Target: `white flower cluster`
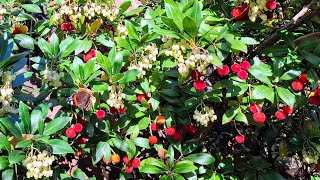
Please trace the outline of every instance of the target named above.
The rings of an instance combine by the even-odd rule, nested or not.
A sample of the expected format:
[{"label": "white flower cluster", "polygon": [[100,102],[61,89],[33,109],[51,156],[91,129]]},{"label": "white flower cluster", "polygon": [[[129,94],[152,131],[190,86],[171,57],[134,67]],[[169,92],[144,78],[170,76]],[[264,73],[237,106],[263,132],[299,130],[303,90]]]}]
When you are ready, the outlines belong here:
[{"label": "white flower cluster", "polygon": [[96,18],[100,17],[104,17],[113,22],[119,13],[119,9],[112,3],[88,3],[86,4],[82,7],[80,7],[76,4],[67,4],[64,2],[62,6],[60,7],[55,7],[61,11],[55,13],[53,17],[53,20],[59,24],[62,23],[64,14],[65,15],[67,15],[71,21],[75,22],[75,23],[79,21],[79,20],[82,14],[83,15],[90,20]]},{"label": "white flower cluster", "polygon": [[60,80],[63,76],[64,78],[64,74],[63,72],[59,73],[55,71],[50,71],[47,67],[44,71],[43,80],[44,83],[48,83],[50,87],[51,86],[54,87],[58,87],[62,86],[62,82],[61,84]]},{"label": "white flower cluster", "polygon": [[121,23],[119,23],[116,29],[115,36],[118,37],[126,38],[128,36],[128,32],[126,26]]},{"label": "white flower cluster", "polygon": [[179,62],[178,67],[179,67],[178,70],[181,75],[186,76],[187,76],[191,68],[192,69],[196,69],[203,74],[206,74],[207,72],[207,67],[210,63],[213,58],[213,56],[202,53],[196,53],[198,54],[193,54],[189,56],[189,58],[185,61],[183,61]]},{"label": "white flower cluster", "polygon": [[214,110],[211,108],[207,106],[203,106],[205,107],[200,111],[197,110],[197,108],[194,112],[193,119],[194,119],[202,125],[206,127],[207,127],[209,121],[213,121],[212,122],[217,119],[217,115],[216,117]]},{"label": "white flower cluster", "polygon": [[54,156],[50,156],[48,152],[47,151],[43,151],[38,154],[39,155],[29,154],[28,157],[24,160],[22,161],[22,165],[25,166],[28,171],[27,172],[27,178],[31,178],[38,179],[44,177],[50,177],[53,175],[53,171],[51,170],[51,166],[54,160]]},{"label": "white flower cluster", "polygon": [[249,13],[248,15],[250,20],[254,22],[255,22],[257,17],[259,17],[264,21],[262,22],[266,22],[268,21],[267,16],[264,12],[269,11],[266,6],[266,4],[268,0],[260,0],[252,1],[246,0],[241,3],[245,3],[249,4]]},{"label": "white flower cluster", "polygon": [[116,109],[120,109],[125,107],[124,104],[123,99],[125,98],[125,94],[123,92],[123,87],[121,85],[117,86],[116,85],[112,85],[108,87],[109,95],[109,99],[108,97],[107,103],[110,107],[114,107]]},{"label": "white flower cluster", "polygon": [[159,52],[158,48],[157,48],[156,44],[152,43],[151,43],[142,51],[142,55],[140,61],[139,61],[135,64],[128,67],[129,71],[131,69],[136,69],[140,71],[139,78],[141,78],[146,75],[146,70],[151,69],[153,65],[157,58],[157,56]]},{"label": "white flower cluster", "polygon": [[303,158],[303,162],[308,163],[306,164],[311,164],[315,163],[316,164],[318,163],[319,155],[318,153],[311,150],[309,151],[303,150],[302,152]]},{"label": "white flower cluster", "polygon": [[179,61],[183,61],[184,57],[184,55],[189,47],[189,45],[187,41],[185,40],[184,39],[179,42],[176,42],[176,40],[170,37],[166,37],[166,36],[162,38],[162,41],[165,43],[160,48],[165,50],[165,55],[167,56],[171,56],[178,60]]},{"label": "white flower cluster", "polygon": [[4,19],[4,16],[2,16],[6,14],[6,9],[0,5],[0,24],[2,24]]},{"label": "white flower cluster", "polygon": [[12,81],[15,80],[16,76],[9,71],[4,71],[6,72],[0,72],[0,76],[2,76],[2,82],[4,82],[4,84],[1,88],[0,86],[0,105],[1,103],[0,110],[0,116],[2,116],[7,113],[18,113],[18,109],[11,105],[11,103],[13,100],[12,98],[14,91],[11,86],[12,85]]}]

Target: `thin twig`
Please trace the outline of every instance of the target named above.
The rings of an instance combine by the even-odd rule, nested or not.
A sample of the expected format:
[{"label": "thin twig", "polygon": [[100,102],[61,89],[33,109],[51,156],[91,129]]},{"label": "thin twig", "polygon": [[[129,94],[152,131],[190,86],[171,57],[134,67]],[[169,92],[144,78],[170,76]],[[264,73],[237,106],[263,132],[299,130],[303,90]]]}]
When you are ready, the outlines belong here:
[{"label": "thin twig", "polygon": [[305,22],[305,20],[312,18],[314,15],[319,13],[319,8],[318,8],[313,11],[309,13],[307,13],[313,5],[314,5],[319,1],[317,0],[312,0],[312,1],[301,9],[289,22],[285,24],[277,30],[277,29],[274,31],[263,40],[262,43],[255,48],[252,54],[254,55],[258,55],[259,54],[269,45],[274,43],[278,40],[277,33],[278,30],[283,30],[287,29],[288,30],[292,30],[299,26],[300,24]]}]

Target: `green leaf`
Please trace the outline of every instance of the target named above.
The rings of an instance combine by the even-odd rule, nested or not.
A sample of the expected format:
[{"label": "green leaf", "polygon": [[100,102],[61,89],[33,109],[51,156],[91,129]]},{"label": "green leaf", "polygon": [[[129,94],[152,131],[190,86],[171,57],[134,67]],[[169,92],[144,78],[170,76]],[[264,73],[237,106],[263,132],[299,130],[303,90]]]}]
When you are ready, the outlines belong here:
[{"label": "green leaf", "polygon": [[232,86],[228,87],[228,88],[227,92],[226,97],[232,97],[244,94],[248,89],[249,85],[248,87],[248,84],[240,83],[234,83]]},{"label": "green leaf", "polygon": [[129,70],[124,73],[123,72],[123,77],[117,81],[119,82],[117,83],[124,84],[130,82],[131,82],[135,81],[140,72],[138,70],[134,69],[130,70]]},{"label": "green leaf", "polygon": [[163,29],[158,28],[160,27],[153,27],[155,28],[151,31],[156,33],[160,35],[166,34],[164,35],[175,38],[181,38],[175,33],[177,32],[169,30]]},{"label": "green leaf", "polygon": [[0,118],[0,123],[2,123],[16,138],[21,139],[22,139],[22,136],[18,128],[13,124],[9,118]]},{"label": "green leaf", "polygon": [[73,172],[72,177],[75,178],[77,180],[82,180],[87,179],[86,174],[79,168],[78,168]]},{"label": "green leaf", "polygon": [[260,43],[254,39],[250,37],[242,37],[241,36],[240,41],[248,45],[255,45]]},{"label": "green leaf", "polygon": [[99,64],[103,69],[104,70],[105,70],[109,78],[110,77],[112,76],[112,63],[109,58],[108,58],[98,51],[97,52],[97,59],[99,63]]},{"label": "green leaf", "polygon": [[198,164],[205,165],[209,165],[215,162],[215,158],[211,155],[207,153],[195,153],[197,154],[192,154],[184,158]]},{"label": "green leaf", "polygon": [[194,162],[190,161],[184,160],[185,161],[180,161],[174,165],[173,170],[176,173],[187,173],[195,170],[198,169],[193,163]]},{"label": "green leaf", "polygon": [[294,69],[290,70],[283,74],[280,78],[280,80],[290,80],[294,79],[300,75],[306,70],[304,69]]},{"label": "green leaf", "polygon": [[230,122],[231,122],[232,119],[238,114],[240,109],[238,108],[240,107],[234,107],[230,109],[225,112],[222,118],[222,125],[226,124]]},{"label": "green leaf", "polygon": [[143,148],[150,149],[149,140],[146,138],[138,137],[134,139],[133,142],[135,145]]},{"label": "green leaf", "polygon": [[23,34],[18,34],[14,36],[15,41],[22,47],[28,49],[34,50],[34,42],[33,44],[34,39],[31,37],[27,35]]},{"label": "green leaf", "polygon": [[295,95],[291,93],[288,89],[281,87],[277,87],[276,90],[280,98],[288,105],[289,105],[292,109],[294,105],[296,100],[295,97]]},{"label": "green leaf", "polygon": [[82,41],[78,39],[74,39],[76,40],[73,40],[73,42],[67,46],[65,50],[62,52],[61,57],[66,57],[68,56],[77,49],[80,48],[81,48],[82,44]]},{"label": "green leaf", "polygon": [[6,150],[8,153],[12,150],[11,149],[10,143],[7,137],[1,132],[0,133],[0,147],[1,151],[2,149]]},{"label": "green leaf", "polygon": [[125,24],[126,28],[128,32],[129,37],[132,38],[133,38],[139,41],[140,39],[140,38],[137,31],[135,27],[130,21],[126,21]]},{"label": "green leaf", "polygon": [[11,164],[15,164],[21,162],[24,158],[25,160],[25,154],[21,151],[16,150],[12,151],[9,155],[8,160],[9,158],[9,163]]},{"label": "green leaf", "polygon": [[319,77],[318,76],[314,69],[309,69],[307,72],[307,78],[311,84],[312,88],[312,90],[315,90],[318,86]]},{"label": "green leaf", "polygon": [[320,63],[320,57],[314,54],[304,50],[300,51],[300,52],[305,59],[309,62],[317,67],[319,67]]},{"label": "green leaf", "polygon": [[33,111],[31,113],[31,129],[32,129],[31,133],[34,134],[38,129],[39,131],[39,133],[42,134],[43,132],[43,127],[38,125],[40,124],[44,124],[44,121],[46,117],[49,110],[49,106],[46,104],[40,104],[40,105],[33,109]]},{"label": "green leaf", "polygon": [[236,121],[246,123],[244,124],[248,124],[248,122],[247,118],[244,113],[240,112],[236,115],[235,119]]},{"label": "green leaf", "polygon": [[178,65],[178,62],[170,60],[165,60],[162,65],[162,68],[170,68],[174,67]]},{"label": "green leaf", "polygon": [[161,16],[161,18],[162,22],[172,30],[176,31],[181,30],[182,32],[182,26],[181,29],[179,28],[172,18],[164,17],[166,16]]},{"label": "green leaf", "polygon": [[258,85],[260,86],[256,86],[253,91],[252,94],[252,99],[263,99],[268,97],[273,94],[274,94],[274,89],[271,87],[270,87],[263,85]]},{"label": "green leaf", "polygon": [[23,140],[19,142],[18,142],[15,147],[16,148],[23,148],[30,147],[32,144],[32,140]]},{"label": "green leaf", "polygon": [[71,121],[71,117],[61,116],[57,118],[56,118],[47,124],[47,125],[44,129],[43,135],[50,135],[57,132],[58,131],[62,129],[66,126],[69,121]]},{"label": "green leaf", "polygon": [[235,50],[243,51],[243,52],[247,53],[248,50],[246,44],[245,44],[239,40],[233,40],[231,44],[231,48]]},{"label": "green leaf", "polygon": [[139,170],[140,172],[148,174],[157,174],[162,173],[165,171],[155,166],[151,165],[144,165],[146,166],[142,166]]},{"label": "green leaf", "polygon": [[172,0],[165,0],[165,6],[166,14],[169,18],[174,19],[175,19],[176,24],[180,31],[184,30],[183,29],[183,24],[182,22],[184,18],[184,14],[182,12],[179,8],[177,4]]},{"label": "green leaf", "polygon": [[210,63],[220,68],[224,67],[223,66],[221,59],[215,54],[211,56],[213,56],[213,58]]},{"label": "green leaf", "polygon": [[57,56],[59,53],[59,49],[60,51],[59,46],[59,40],[58,36],[54,33],[53,33],[50,38],[50,43],[49,45],[51,53],[55,56]]},{"label": "green leaf", "polygon": [[183,27],[186,32],[193,38],[195,38],[197,36],[198,32],[197,24],[196,23],[193,19],[188,16],[185,16],[183,20]]},{"label": "green leaf", "polygon": [[102,142],[102,141],[98,143],[95,153],[93,157],[93,163],[96,164],[98,162],[103,158],[101,157],[105,157],[105,158],[107,162],[110,158],[111,156],[111,152],[110,145],[106,142]]},{"label": "green leaf", "polygon": [[4,171],[3,171],[1,176],[2,178],[2,180],[13,180],[13,169],[8,169]]},{"label": "green leaf", "polygon": [[6,156],[0,156],[0,170],[2,170],[8,167],[9,163],[8,157]]},{"label": "green leaf", "polygon": [[52,139],[50,140],[46,143],[52,147],[52,153],[55,154],[61,154],[74,153],[74,151],[70,145],[69,143],[59,139]]},{"label": "green leaf", "polygon": [[120,15],[124,13],[131,5],[131,1],[124,1],[119,7],[119,11],[118,15]]},{"label": "green leaf", "polygon": [[262,82],[268,84],[268,85],[272,85],[271,81],[270,80],[266,75],[265,72],[260,69],[253,67],[252,67],[248,70],[249,72],[249,73],[253,75],[256,78]]},{"label": "green leaf", "polygon": [[28,108],[28,106],[21,101],[19,103],[19,114],[22,121],[24,125],[26,132],[30,134],[31,132],[31,120]]},{"label": "green leaf", "polygon": [[33,13],[42,13],[42,12],[39,6],[35,4],[23,4],[22,7],[23,8],[27,11]]}]

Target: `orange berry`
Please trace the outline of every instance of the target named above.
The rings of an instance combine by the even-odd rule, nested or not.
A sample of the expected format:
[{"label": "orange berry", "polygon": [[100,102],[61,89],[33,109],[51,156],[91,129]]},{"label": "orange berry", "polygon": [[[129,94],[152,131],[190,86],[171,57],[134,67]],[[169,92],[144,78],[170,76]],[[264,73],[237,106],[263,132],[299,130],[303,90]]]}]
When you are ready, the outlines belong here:
[{"label": "orange berry", "polygon": [[166,120],[166,118],[164,116],[158,115],[156,118],[157,123],[161,125],[165,124]]},{"label": "orange berry", "polygon": [[19,29],[22,34],[26,34],[28,31],[28,26],[24,25],[22,25]]},{"label": "orange berry", "polygon": [[115,154],[111,156],[113,163],[116,164],[120,162],[120,156],[117,154]]}]

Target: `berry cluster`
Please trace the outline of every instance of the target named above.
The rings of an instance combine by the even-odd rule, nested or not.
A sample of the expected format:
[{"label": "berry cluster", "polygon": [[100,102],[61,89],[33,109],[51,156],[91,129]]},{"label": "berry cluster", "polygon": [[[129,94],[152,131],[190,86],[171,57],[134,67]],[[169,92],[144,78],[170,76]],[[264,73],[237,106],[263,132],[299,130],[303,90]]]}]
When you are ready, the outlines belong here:
[{"label": "berry cluster", "polygon": [[277,111],[276,110],[275,117],[279,120],[283,120],[285,119],[287,115],[289,115],[293,113],[293,109],[289,106],[284,106],[283,108]]},{"label": "berry cluster", "polygon": [[109,97],[107,101],[107,104],[111,107],[113,107],[118,110],[121,109],[125,108],[124,101],[123,101],[126,96],[123,92],[123,87],[120,85],[110,85],[108,88],[109,93]]},{"label": "berry cluster", "polygon": [[302,152],[303,158],[303,162],[309,164],[318,163],[319,155],[318,153],[312,150],[307,150],[309,151],[303,150]]},{"label": "berry cluster", "polygon": [[15,80],[16,76],[9,71],[4,71],[6,72],[0,72],[0,76],[2,76],[2,82],[4,82],[3,86],[1,87],[0,85],[0,105],[1,103],[0,110],[0,116],[2,116],[7,113],[14,113],[14,114],[18,113],[18,109],[13,106],[10,104],[13,100],[13,98],[12,97],[14,92],[11,86],[13,80]]},{"label": "berry cluster", "polygon": [[7,12],[5,8],[1,5],[0,6],[0,23],[1,25],[4,21],[5,16],[4,18],[4,16],[6,13]]},{"label": "berry cluster", "polygon": [[250,69],[251,66],[249,62],[248,61],[244,61],[239,64],[237,63],[234,63],[231,67],[232,72],[237,73],[238,78],[242,80],[244,80],[248,78],[248,74],[247,70]]},{"label": "berry cluster", "polygon": [[53,87],[58,87],[62,86],[62,82],[61,84],[60,80],[63,76],[64,78],[64,74],[63,72],[59,73],[56,71],[52,70],[52,71],[47,68],[43,71],[43,83]]},{"label": "berry cluster", "polygon": [[79,123],[78,123],[74,124],[74,125],[75,126],[67,128],[66,132],[66,136],[71,139],[76,137],[77,135],[77,133],[81,133],[83,129],[83,125]]},{"label": "berry cluster", "polygon": [[310,95],[309,99],[309,103],[312,105],[320,105],[320,88],[317,88],[314,93],[313,91]]},{"label": "berry cluster", "polygon": [[260,105],[256,103],[254,103],[249,106],[249,110],[253,115],[253,119],[256,123],[261,124],[263,124],[266,120],[266,116],[262,111],[262,109]]},{"label": "berry cluster", "polygon": [[207,127],[209,121],[214,122],[217,118],[213,109],[207,106],[205,106],[200,110],[202,111],[200,111],[196,109],[194,112],[193,119],[194,119],[202,125],[206,127]]},{"label": "berry cluster", "polygon": [[32,150],[28,155],[26,159],[22,161],[22,165],[26,167],[27,171],[27,178],[31,178],[38,179],[44,177],[50,177],[53,175],[53,171],[51,170],[51,166],[54,160],[54,156],[50,156],[50,154],[46,151],[39,152],[38,155],[34,155]]},{"label": "berry cluster", "polygon": [[249,1],[245,0],[240,7],[237,7],[232,10],[231,13],[232,18],[239,21],[240,20],[245,20],[249,19],[254,22],[255,20],[256,22],[256,18],[259,17],[261,18],[263,22],[267,22],[267,20],[272,18],[273,17],[273,13],[272,13],[277,7],[278,3],[274,0],[263,0]]},{"label": "berry cluster", "polygon": [[132,173],[134,168],[138,168],[140,165],[140,159],[138,158],[133,158],[130,160],[129,161],[128,156],[125,156],[123,159],[124,163],[126,164],[125,169],[126,172],[128,173]]},{"label": "berry cluster", "polygon": [[64,22],[66,23],[62,23],[61,26],[61,30],[64,31],[71,31],[75,30],[75,27],[73,26],[74,25],[69,22]]},{"label": "berry cluster", "polygon": [[182,133],[179,129],[178,131],[174,126],[169,127],[165,128],[165,132],[167,136],[171,137],[172,139],[176,141],[180,141],[182,138]]},{"label": "berry cluster", "polygon": [[139,77],[141,78],[146,75],[146,70],[151,69],[153,65],[153,63],[157,60],[157,56],[159,52],[157,47],[154,43],[150,43],[142,52],[142,55],[140,60],[135,64],[127,68],[130,69],[136,69],[140,71],[140,73]]},{"label": "berry cluster", "polygon": [[87,62],[91,59],[95,57],[96,57],[96,51],[93,49],[92,49],[86,54],[85,54],[83,58],[84,62]]},{"label": "berry cluster", "polygon": [[120,161],[120,156],[117,154],[113,154],[110,158],[108,162],[108,163],[106,161],[105,157],[103,157],[103,161],[107,164],[112,163],[111,162],[114,164],[118,164]]},{"label": "berry cluster", "polygon": [[292,89],[297,92],[299,92],[303,90],[304,88],[304,84],[310,83],[309,82],[308,78],[307,80],[307,75],[306,73],[302,73],[298,78],[298,79],[292,82],[291,85]]},{"label": "berry cluster", "polygon": [[121,23],[119,23],[116,29],[115,33],[115,37],[117,37],[126,38],[128,35],[128,31],[126,27],[126,26]]}]

